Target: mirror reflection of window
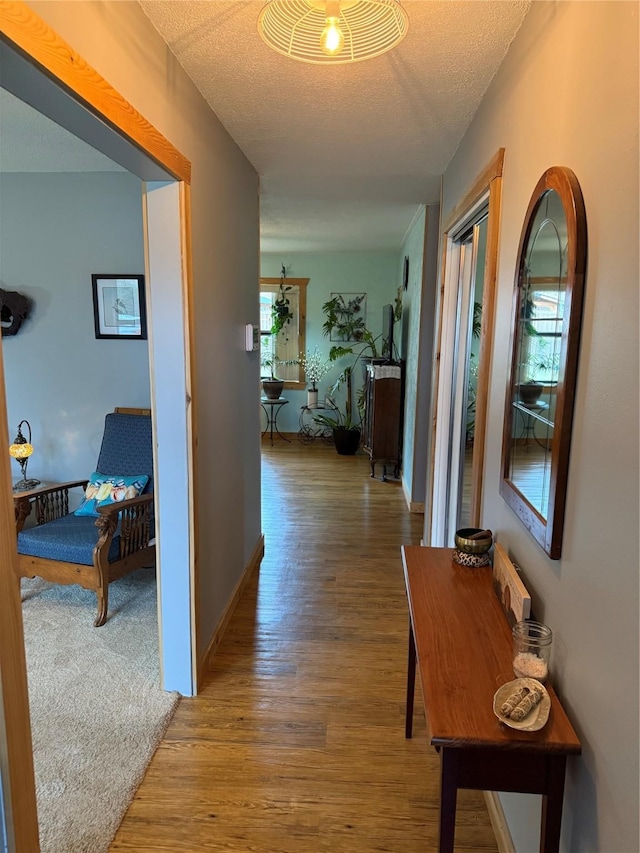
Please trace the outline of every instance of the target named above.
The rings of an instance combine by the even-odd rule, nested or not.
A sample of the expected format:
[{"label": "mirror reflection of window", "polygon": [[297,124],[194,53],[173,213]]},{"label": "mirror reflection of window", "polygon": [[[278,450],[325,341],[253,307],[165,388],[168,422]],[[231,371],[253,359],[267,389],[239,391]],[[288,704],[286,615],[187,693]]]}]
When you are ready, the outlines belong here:
[{"label": "mirror reflection of window", "polygon": [[[568,462],[566,430],[571,421],[573,394],[575,372],[586,245],[586,225],[581,195],[575,177],[567,170],[553,168],[544,175],[534,193],[525,222],[518,268],[518,305],[515,319],[513,359],[505,421],[505,437],[501,493],[549,554],[555,558],[559,557],[562,531],[562,512],[557,509],[565,498]],[[566,314],[576,303],[576,282],[579,287],[577,308],[571,317]],[[571,355],[571,370],[567,373],[568,360]],[[573,346],[568,342],[573,331]],[[569,270],[569,258],[574,266]]]}]

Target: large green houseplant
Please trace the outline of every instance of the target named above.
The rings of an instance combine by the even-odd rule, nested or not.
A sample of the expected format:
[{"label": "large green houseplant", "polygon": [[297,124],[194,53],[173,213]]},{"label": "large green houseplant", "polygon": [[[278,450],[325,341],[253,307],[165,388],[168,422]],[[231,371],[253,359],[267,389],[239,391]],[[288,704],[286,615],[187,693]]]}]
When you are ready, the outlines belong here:
[{"label": "large green houseplant", "polygon": [[[324,336],[344,339],[349,345],[335,345],[330,348],[329,357],[331,362],[350,356],[354,356],[350,366],[344,369],[337,383],[345,383],[347,390],[347,409],[350,413],[352,408],[354,369],[358,362],[362,362],[364,379],[364,371],[368,363],[379,361],[383,362],[393,357],[393,353],[387,352],[385,341],[382,334],[375,336],[366,326],[363,318],[358,312],[354,313],[345,312],[344,303],[339,293],[322,305],[325,320],[322,327]],[[402,288],[399,286],[394,301],[394,322],[398,322],[402,316]],[[362,420],[364,404],[363,389],[360,385],[360,391],[357,395],[357,407]]]},{"label": "large green houseplant", "polygon": [[[329,399],[333,404],[332,414],[324,414],[319,412],[314,415],[314,420],[319,424],[331,430],[336,450],[340,455],[354,455],[359,447],[361,434],[360,421],[353,418],[350,392],[351,368],[349,367],[343,370],[329,392]],[[346,399],[342,403],[336,402],[336,398],[340,393],[343,386],[347,389]]]}]

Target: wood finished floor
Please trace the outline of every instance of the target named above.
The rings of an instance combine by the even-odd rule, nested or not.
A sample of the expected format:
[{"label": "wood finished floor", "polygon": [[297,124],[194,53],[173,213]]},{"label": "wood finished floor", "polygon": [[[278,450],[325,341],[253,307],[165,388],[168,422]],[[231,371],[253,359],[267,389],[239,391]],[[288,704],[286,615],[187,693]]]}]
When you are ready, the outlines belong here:
[{"label": "wood finished floor", "polygon": [[[436,850],[440,762],[427,741],[421,698],[417,696],[413,740],[404,739],[404,706],[408,618],[399,545],[421,541],[422,516],[409,514],[399,484],[370,479],[365,456],[341,457],[320,442],[308,447],[278,442],[273,448],[263,443],[263,525],[267,554],[236,609],[200,696],[183,699],[113,842],[110,851],[162,852],[233,851],[244,853],[425,853]],[[457,812],[456,851],[498,851],[481,794],[461,790]]]}]

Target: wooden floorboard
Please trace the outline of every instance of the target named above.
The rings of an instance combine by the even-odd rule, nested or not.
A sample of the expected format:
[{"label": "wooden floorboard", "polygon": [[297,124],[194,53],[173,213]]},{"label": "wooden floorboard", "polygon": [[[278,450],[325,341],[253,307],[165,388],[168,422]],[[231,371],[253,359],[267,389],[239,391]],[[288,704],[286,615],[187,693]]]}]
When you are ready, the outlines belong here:
[{"label": "wooden floorboard", "polygon": [[[408,512],[400,484],[371,479],[366,457],[339,457],[330,446],[275,443],[273,448],[263,445],[263,529],[266,549],[263,563],[245,590],[215,656],[202,694],[182,701],[111,847],[121,853],[195,853],[199,851],[233,851],[237,853],[420,853],[436,850],[440,761],[427,740],[421,700],[417,696],[413,740],[404,739],[404,708],[408,618],[399,545],[420,542],[423,516]],[[481,793],[462,791],[458,800],[455,850],[494,853],[497,849]]]}]

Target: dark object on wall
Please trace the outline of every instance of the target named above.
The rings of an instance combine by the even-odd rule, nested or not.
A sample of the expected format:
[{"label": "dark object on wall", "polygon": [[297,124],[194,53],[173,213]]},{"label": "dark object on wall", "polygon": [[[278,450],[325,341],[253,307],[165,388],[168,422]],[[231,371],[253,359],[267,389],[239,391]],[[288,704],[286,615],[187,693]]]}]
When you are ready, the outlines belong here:
[{"label": "dark object on wall", "polygon": [[9,336],[17,334],[20,328],[22,322],[28,315],[31,304],[31,300],[26,296],[16,291],[8,291],[0,288],[0,320],[2,336]]},{"label": "dark object on wall", "polygon": [[405,256],[404,259],[403,280],[403,284],[404,290],[408,290],[409,272],[409,256]]}]

